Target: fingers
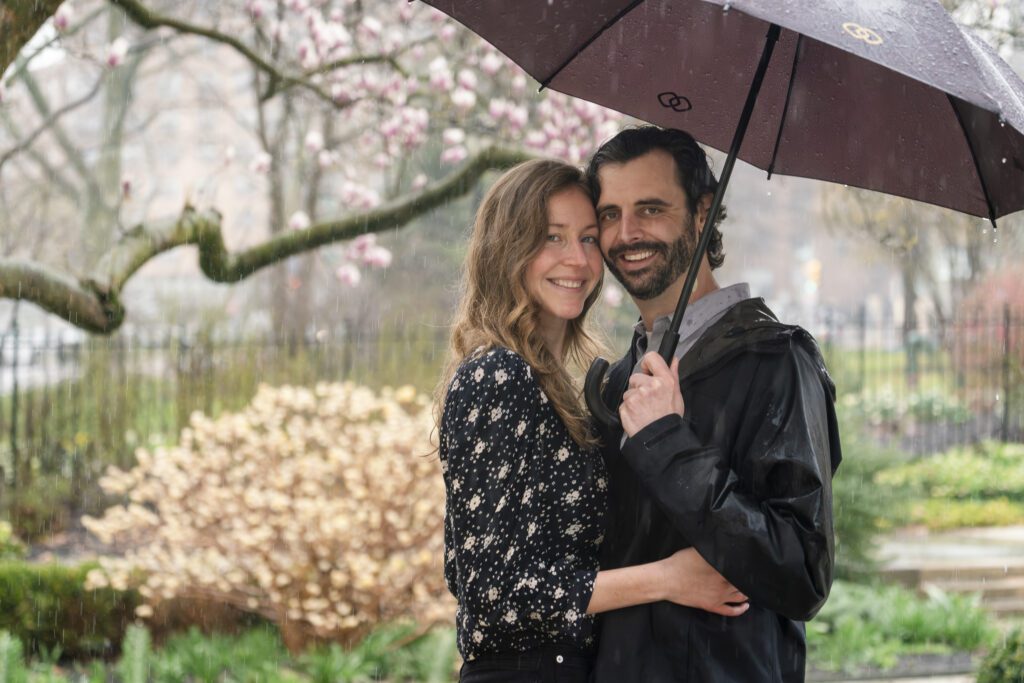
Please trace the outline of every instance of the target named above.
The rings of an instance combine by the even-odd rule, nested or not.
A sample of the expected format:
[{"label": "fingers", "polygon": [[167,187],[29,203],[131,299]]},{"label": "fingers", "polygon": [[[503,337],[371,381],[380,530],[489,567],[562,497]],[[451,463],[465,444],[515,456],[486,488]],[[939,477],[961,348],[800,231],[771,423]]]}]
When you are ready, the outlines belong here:
[{"label": "fingers", "polygon": [[745,602],[739,605],[735,605],[724,603],[713,608],[707,611],[729,617],[737,617],[747,612],[750,606],[749,602]]},{"label": "fingers", "polygon": [[[649,352],[641,359],[641,369],[647,374],[653,377],[668,377],[672,371],[661,356],[656,352]],[[672,362],[678,369],[677,361],[674,357]]]}]

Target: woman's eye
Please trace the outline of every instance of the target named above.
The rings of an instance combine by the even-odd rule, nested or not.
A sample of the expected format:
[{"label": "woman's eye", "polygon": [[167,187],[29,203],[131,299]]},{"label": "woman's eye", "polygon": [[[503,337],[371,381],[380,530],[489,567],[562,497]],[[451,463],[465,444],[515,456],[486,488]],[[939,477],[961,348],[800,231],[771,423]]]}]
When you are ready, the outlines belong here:
[{"label": "woman's eye", "polygon": [[549,234],[547,237],[547,241],[552,242],[557,242],[561,240],[561,239],[560,235],[554,234]]},{"label": "woman's eye", "polygon": [[597,244],[598,240],[596,236],[592,235],[586,235],[581,238],[584,243]]}]

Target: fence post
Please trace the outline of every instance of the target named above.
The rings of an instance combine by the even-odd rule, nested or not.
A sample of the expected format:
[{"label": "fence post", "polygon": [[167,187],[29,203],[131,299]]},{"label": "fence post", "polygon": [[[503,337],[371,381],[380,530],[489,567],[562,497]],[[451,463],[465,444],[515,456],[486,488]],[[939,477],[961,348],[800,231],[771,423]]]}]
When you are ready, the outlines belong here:
[{"label": "fence post", "polygon": [[16,301],[11,323],[12,345],[13,352],[11,369],[12,377],[12,386],[9,440],[11,450],[12,490],[16,490],[20,482],[20,470],[18,441],[19,397],[19,381],[18,383],[20,345],[18,319],[18,306],[20,302]]},{"label": "fence post", "polygon": [[863,392],[866,387],[866,304],[861,304],[858,315],[859,335],[859,373],[858,392]]},{"label": "fence post", "polygon": [[1001,439],[1005,444],[1009,439],[1010,395],[1011,387],[1011,367],[1010,310],[1009,302],[1004,302],[1003,330],[1003,410],[1001,430]]}]

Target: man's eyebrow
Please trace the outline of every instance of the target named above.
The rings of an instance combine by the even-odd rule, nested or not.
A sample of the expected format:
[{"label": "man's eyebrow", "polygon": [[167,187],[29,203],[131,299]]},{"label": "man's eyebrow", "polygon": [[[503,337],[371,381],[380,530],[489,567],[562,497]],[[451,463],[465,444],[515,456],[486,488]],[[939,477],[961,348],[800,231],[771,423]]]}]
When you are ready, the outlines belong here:
[{"label": "man's eyebrow", "polygon": [[635,203],[636,205],[668,207],[672,205],[667,201],[660,198],[654,197],[649,198],[638,199]]}]

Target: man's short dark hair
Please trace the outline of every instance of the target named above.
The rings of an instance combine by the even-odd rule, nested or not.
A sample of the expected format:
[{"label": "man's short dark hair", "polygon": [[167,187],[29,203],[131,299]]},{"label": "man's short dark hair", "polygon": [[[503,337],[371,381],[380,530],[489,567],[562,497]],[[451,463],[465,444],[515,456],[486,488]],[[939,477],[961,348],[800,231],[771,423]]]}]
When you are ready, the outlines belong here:
[{"label": "man's short dark hair", "polygon": [[[587,180],[594,203],[598,201],[601,191],[598,174],[601,166],[608,163],[621,164],[631,161],[655,150],[664,150],[674,159],[677,172],[677,180],[687,196],[688,206],[691,214],[696,214],[698,201],[706,194],[713,194],[719,185],[710,168],[706,154],[691,135],[678,129],[665,129],[655,126],[641,126],[623,130],[601,146],[593,156],[586,171]],[[726,210],[723,204],[713,225],[707,252],[708,263],[712,269],[718,268],[724,261],[722,235],[719,226],[722,220],[726,218]]]}]

